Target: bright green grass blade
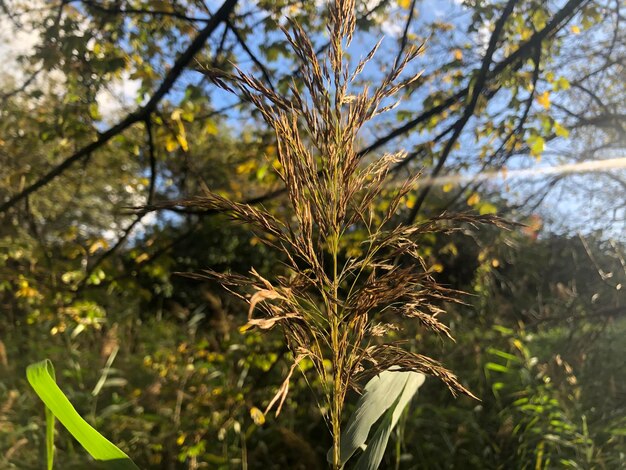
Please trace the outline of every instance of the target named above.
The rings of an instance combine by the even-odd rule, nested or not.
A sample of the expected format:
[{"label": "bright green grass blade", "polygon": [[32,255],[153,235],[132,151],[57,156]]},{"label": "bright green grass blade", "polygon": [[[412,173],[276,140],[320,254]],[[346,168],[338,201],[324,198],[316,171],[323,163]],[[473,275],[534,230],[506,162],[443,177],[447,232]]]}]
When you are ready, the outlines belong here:
[{"label": "bright green grass blade", "polygon": [[[46,425],[46,450],[47,466],[47,470],[53,470],[54,452],[54,437],[55,419],[54,415],[50,409],[46,405],[45,409]],[[53,367],[51,366],[49,371],[52,378],[52,380],[56,382],[56,379]]]},{"label": "bright green grass blade", "polygon": [[138,470],[138,468],[127,455],[99,433],[80,416],[56,383],[53,365],[48,359],[29,365],[26,371],[28,381],[46,406],[46,439],[47,461],[48,470],[52,469],[54,448],[53,442],[54,434],[54,422],[55,416],[73,436],[98,463],[97,468],[105,468],[109,470]]}]

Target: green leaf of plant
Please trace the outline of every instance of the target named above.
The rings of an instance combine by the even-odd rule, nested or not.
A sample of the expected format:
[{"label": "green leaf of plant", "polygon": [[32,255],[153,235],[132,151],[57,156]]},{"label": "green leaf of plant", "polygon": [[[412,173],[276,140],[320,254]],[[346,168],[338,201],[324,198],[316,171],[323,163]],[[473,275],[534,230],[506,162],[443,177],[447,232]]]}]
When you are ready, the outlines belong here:
[{"label": "green leaf of plant", "polygon": [[138,468],[126,454],[99,433],[81,417],[57,385],[53,365],[48,359],[28,366],[26,373],[29,383],[46,406],[46,436],[47,466],[48,470],[52,469],[54,450],[54,422],[55,416],[73,436],[97,462],[96,468],[105,468],[109,470],[138,470]]},{"label": "green leaf of plant", "polygon": [[507,373],[511,372],[511,369],[503,365],[496,363],[490,362],[485,365],[485,369],[497,372]]},{"label": "green leaf of plant", "polygon": [[384,455],[391,432],[396,425],[406,407],[426,378],[423,374],[415,372],[405,372],[402,374],[409,374],[406,378],[406,382],[395,402],[388,410],[375,433],[369,441],[366,449],[357,462],[353,470],[374,470],[378,469]]},{"label": "green leaf of plant", "polygon": [[[406,388],[408,392],[414,388],[408,399],[414,394],[425,379],[425,375],[415,372],[404,372],[387,370],[372,378],[365,387],[364,391],[357,404],[355,412],[350,418],[341,436],[340,445],[340,462],[342,466],[353,455],[356,450],[364,445],[366,441],[371,428],[389,408],[395,409]],[[327,455],[327,460],[332,461],[332,448]],[[393,422],[392,416],[389,421]]]}]

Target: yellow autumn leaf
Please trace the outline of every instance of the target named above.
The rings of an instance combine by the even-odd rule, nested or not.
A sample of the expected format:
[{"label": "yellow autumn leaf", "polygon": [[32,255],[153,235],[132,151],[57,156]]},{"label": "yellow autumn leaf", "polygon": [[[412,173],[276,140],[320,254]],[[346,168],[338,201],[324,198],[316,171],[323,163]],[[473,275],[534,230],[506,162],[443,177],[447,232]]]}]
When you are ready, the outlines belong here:
[{"label": "yellow autumn leaf", "polygon": [[38,291],[34,288],[31,287],[27,284],[22,286],[17,290],[16,297],[29,298],[34,298],[39,296],[40,295]]},{"label": "yellow autumn leaf", "polygon": [[91,245],[88,250],[89,254],[93,254],[100,249],[106,249],[108,248],[108,244],[106,240],[102,239],[98,239],[92,244]]},{"label": "yellow autumn leaf", "polygon": [[572,33],[576,34],[580,34],[580,27],[576,25],[572,25],[571,28]]},{"label": "yellow autumn leaf", "polygon": [[181,121],[179,121],[179,133],[176,134],[176,138],[179,144],[183,151],[187,152],[189,148],[184,127]]},{"label": "yellow autumn leaf", "polygon": [[431,271],[433,271],[439,273],[443,272],[444,268],[442,264],[438,263],[435,264],[431,266]]},{"label": "yellow autumn leaf", "polygon": [[497,207],[492,204],[487,202],[483,202],[477,206],[480,215],[495,214],[497,213]]},{"label": "yellow autumn leaf", "polygon": [[182,150],[186,152],[188,151],[188,144],[186,136],[185,128],[181,118],[182,111],[179,109],[177,109],[172,112],[171,116],[172,120],[176,122],[177,126],[177,132],[175,137]]},{"label": "yellow autumn leaf", "polygon": [[454,58],[459,61],[463,59],[463,54],[461,50],[459,49],[455,49],[453,52]]},{"label": "yellow autumn leaf", "polygon": [[167,152],[172,152],[177,148],[178,148],[179,144],[176,138],[168,133],[165,138],[165,147]]},{"label": "yellow autumn leaf", "polygon": [[19,288],[16,293],[16,297],[31,298],[42,296],[38,291],[38,290],[30,286],[28,280],[24,278],[24,277],[20,275],[19,284]]},{"label": "yellow autumn leaf", "polygon": [[568,80],[564,77],[561,76],[554,84],[553,86],[555,90],[567,90],[570,88],[570,84]]},{"label": "yellow autumn leaf", "polygon": [[411,0],[398,0],[398,5],[402,8],[407,10],[410,8],[411,4]]},{"label": "yellow autumn leaf", "polygon": [[529,145],[531,155],[539,159],[545,148],[545,140],[543,137],[536,135],[532,135],[527,139],[528,147]]},{"label": "yellow autumn leaf", "polygon": [[260,426],[264,424],[265,422],[265,416],[263,412],[259,409],[256,407],[252,407],[250,410],[250,415],[255,424],[255,425]]},{"label": "yellow autumn leaf", "polygon": [[272,144],[265,147],[265,155],[268,157],[273,157],[277,155],[277,146]]},{"label": "yellow autumn leaf", "polygon": [[273,169],[280,173],[282,172],[283,168],[282,164],[280,162],[277,158],[275,158],[271,161],[271,165]]},{"label": "yellow autumn leaf", "polygon": [[567,128],[563,127],[562,125],[557,122],[555,122],[553,127],[554,129],[555,134],[560,137],[566,138],[569,136],[569,132]]},{"label": "yellow autumn leaf", "polygon": [[138,265],[139,264],[149,259],[149,257],[150,257],[148,253],[143,253],[140,255],[136,257],[135,261]]},{"label": "yellow autumn leaf", "polygon": [[474,193],[468,198],[467,203],[469,206],[473,206],[479,203],[480,201],[480,197],[478,193]]},{"label": "yellow autumn leaf", "polygon": [[550,108],[550,95],[548,91],[545,91],[544,93],[538,96],[537,95],[536,101],[547,110],[548,109]]},{"label": "yellow autumn leaf", "polygon": [[446,183],[442,188],[443,192],[446,193],[450,192],[453,188],[453,184],[451,183]]},{"label": "yellow autumn leaf", "polygon": [[205,126],[205,132],[210,135],[217,135],[218,133],[218,129],[216,123],[212,120],[208,120]]},{"label": "yellow autumn leaf", "polygon": [[247,161],[242,163],[237,166],[235,170],[237,174],[245,174],[250,173],[256,170],[257,166],[257,162],[253,160],[249,160]]}]

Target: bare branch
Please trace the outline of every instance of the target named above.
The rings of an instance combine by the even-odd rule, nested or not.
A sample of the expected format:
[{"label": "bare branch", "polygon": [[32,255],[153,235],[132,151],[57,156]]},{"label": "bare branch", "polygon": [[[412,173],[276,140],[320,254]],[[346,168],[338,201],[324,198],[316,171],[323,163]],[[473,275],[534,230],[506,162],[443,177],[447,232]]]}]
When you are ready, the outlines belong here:
[{"label": "bare branch", "polygon": [[399,63],[403,55],[408,42],[408,32],[412,21],[414,16],[415,8],[417,0],[412,0],[410,5],[409,12],[402,36],[399,50],[394,63]]},{"label": "bare branch", "polygon": [[[446,144],[437,164],[432,172],[432,177],[436,177],[441,171],[452,149],[456,143],[465,126],[473,114],[480,95],[487,84],[487,79],[492,62],[493,56],[496,50],[500,35],[508,18],[512,13],[517,0],[509,0],[496,24],[487,49],[477,76],[473,79],[474,83],[470,82],[469,88],[472,88],[469,101],[461,118],[457,121],[452,135]],[[412,223],[417,215],[432,186],[425,186],[418,196],[414,206],[406,219],[408,224]]]},{"label": "bare branch", "polygon": [[97,140],[87,145],[68,157],[40,178],[0,205],[0,213],[6,212],[22,199],[48,184],[77,162],[87,158],[95,151],[104,145],[112,138],[136,123],[144,120],[154,111],[161,100],[169,91],[193,58],[202,48],[207,39],[220,24],[226,20],[235,7],[237,0],[226,0],[222,6],[201,31],[174,64],[157,90],[146,104],[128,115],[123,120],[100,135]]}]

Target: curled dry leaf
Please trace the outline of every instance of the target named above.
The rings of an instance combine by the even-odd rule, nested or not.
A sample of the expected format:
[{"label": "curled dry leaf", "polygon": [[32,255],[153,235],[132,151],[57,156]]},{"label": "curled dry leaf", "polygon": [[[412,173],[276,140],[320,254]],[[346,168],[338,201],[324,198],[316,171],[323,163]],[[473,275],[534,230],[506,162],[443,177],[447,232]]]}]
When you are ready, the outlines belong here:
[{"label": "curled dry leaf", "polygon": [[264,330],[269,329],[275,326],[275,324],[282,321],[286,321],[294,319],[303,319],[300,315],[293,313],[287,314],[281,316],[277,316],[268,318],[254,319],[249,319],[247,323],[243,329],[245,330],[253,327],[257,327]]},{"label": "curled dry leaf", "polygon": [[278,402],[278,405],[275,412],[275,416],[278,416],[282,408],[284,402],[288,394],[289,389],[289,385],[291,377],[295,369],[305,356],[303,355],[298,355],[295,359],[289,370],[288,374],[281,385],[277,392],[264,411],[264,415],[267,415],[274,405]]}]

